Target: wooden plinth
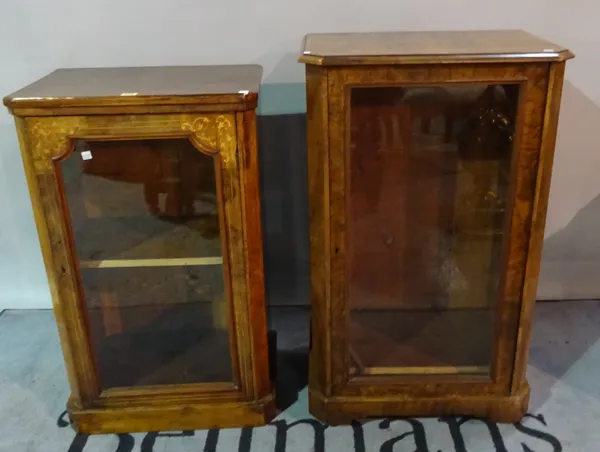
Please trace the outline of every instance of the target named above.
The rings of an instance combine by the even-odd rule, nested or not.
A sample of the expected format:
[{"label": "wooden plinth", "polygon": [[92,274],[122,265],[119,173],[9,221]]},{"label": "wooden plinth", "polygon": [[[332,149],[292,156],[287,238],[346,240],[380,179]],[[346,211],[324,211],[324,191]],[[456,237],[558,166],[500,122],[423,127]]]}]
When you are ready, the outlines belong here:
[{"label": "wooden plinth", "polygon": [[324,397],[321,393],[314,391],[309,391],[309,408],[311,413],[320,420],[332,425],[340,425],[349,424],[354,420],[369,418],[441,416],[450,415],[460,415],[486,418],[498,423],[514,423],[520,421],[526,412],[528,407],[530,392],[529,384],[525,383],[514,395],[485,395],[465,396],[454,394],[432,397],[408,394],[388,395],[384,397]]}]

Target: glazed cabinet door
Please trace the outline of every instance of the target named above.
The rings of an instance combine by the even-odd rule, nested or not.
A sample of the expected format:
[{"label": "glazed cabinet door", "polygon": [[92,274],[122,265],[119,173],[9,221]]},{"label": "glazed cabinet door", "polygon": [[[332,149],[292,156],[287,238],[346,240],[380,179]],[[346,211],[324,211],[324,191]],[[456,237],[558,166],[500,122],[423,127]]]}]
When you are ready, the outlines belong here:
[{"label": "glazed cabinet door", "polygon": [[[34,204],[70,376],[75,404],[114,404],[134,393],[168,397],[193,392],[210,397],[254,399],[256,387],[252,360],[256,357],[248,334],[250,314],[244,242],[244,223],[235,114],[215,115],[186,115],[106,116],[21,119],[22,140],[26,141],[28,176],[35,189]],[[264,314],[256,319],[255,331],[266,336]]]},{"label": "glazed cabinet door", "polygon": [[415,393],[446,394],[454,388],[463,392],[502,394],[510,392],[534,199],[548,72],[548,64],[514,66],[486,65],[421,68],[335,68],[328,72],[329,119],[329,147],[328,172],[330,297],[328,303],[331,328],[329,396],[396,393],[407,383]]}]

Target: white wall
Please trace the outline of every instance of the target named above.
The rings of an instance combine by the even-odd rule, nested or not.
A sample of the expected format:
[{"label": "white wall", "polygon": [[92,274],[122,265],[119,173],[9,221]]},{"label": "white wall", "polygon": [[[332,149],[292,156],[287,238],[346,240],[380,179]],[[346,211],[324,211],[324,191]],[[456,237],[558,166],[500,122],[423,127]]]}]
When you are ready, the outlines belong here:
[{"label": "white wall", "polygon": [[[600,76],[597,60],[600,38],[597,16],[600,11],[594,0],[504,0],[498,3],[475,0],[305,0],[298,2],[267,0],[168,0],[20,0],[0,2],[0,95],[8,94],[58,67],[238,63],[255,62],[263,65],[265,87],[261,101],[261,111],[266,114],[303,111],[303,67],[296,62],[302,36],[308,32],[347,31],[521,28],[573,49],[579,58],[569,63],[566,91],[547,232],[549,237],[562,234],[578,243],[579,254],[559,240],[545,256],[541,296],[566,296],[585,283],[588,297],[600,295],[600,278],[594,277],[594,268],[600,269],[600,251],[590,254],[587,241],[594,241],[593,221],[583,221],[576,234],[568,233],[579,212],[600,195],[600,181],[596,169],[600,163],[600,153],[596,152],[596,130],[600,130],[600,85],[594,81]],[[49,307],[50,303],[42,262],[11,118],[2,110],[0,118],[0,307]],[[595,217],[593,209],[584,219]],[[595,212],[600,216],[600,204]]]}]

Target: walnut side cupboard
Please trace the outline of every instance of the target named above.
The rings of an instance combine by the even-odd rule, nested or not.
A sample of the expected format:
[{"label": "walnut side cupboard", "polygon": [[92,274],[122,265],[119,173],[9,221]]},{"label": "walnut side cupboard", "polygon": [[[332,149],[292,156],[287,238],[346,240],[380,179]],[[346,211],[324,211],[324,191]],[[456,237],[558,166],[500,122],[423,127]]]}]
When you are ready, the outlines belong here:
[{"label": "walnut side cupboard", "polygon": [[300,61],[306,63],[311,245],[312,321],[309,392],[311,413],[333,425],[358,418],[389,416],[442,415],[473,415],[506,422],[518,421],[527,409],[530,389],[525,377],[565,62],[573,56],[568,50],[520,31],[313,34],[306,36]]},{"label": "walnut side cupboard", "polygon": [[77,431],[88,433],[151,431],[263,425],[276,414],[269,372],[265,310],[255,120],[255,112],[262,69],[256,66],[60,69],[3,100],[14,115],[72,393],[66,407]]}]

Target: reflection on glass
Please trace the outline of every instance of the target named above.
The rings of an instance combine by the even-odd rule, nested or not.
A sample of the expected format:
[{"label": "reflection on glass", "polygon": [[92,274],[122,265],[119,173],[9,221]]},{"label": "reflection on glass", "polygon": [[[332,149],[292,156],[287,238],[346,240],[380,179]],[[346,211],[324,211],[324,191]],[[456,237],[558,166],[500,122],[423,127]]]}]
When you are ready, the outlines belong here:
[{"label": "reflection on glass", "polygon": [[214,159],[200,152],[186,139],[168,140],[108,141],[77,141],[74,152],[61,165],[76,252],[78,257],[93,348],[103,390],[115,387],[233,381],[229,342],[228,323]]},{"label": "reflection on glass", "polygon": [[349,267],[349,359],[351,375],[386,374],[485,374],[489,373],[493,349],[494,320],[501,272],[500,255],[505,236],[504,226],[517,96],[517,85],[469,85],[465,86],[353,88],[351,92],[351,126],[349,156],[349,212],[348,225]]}]

